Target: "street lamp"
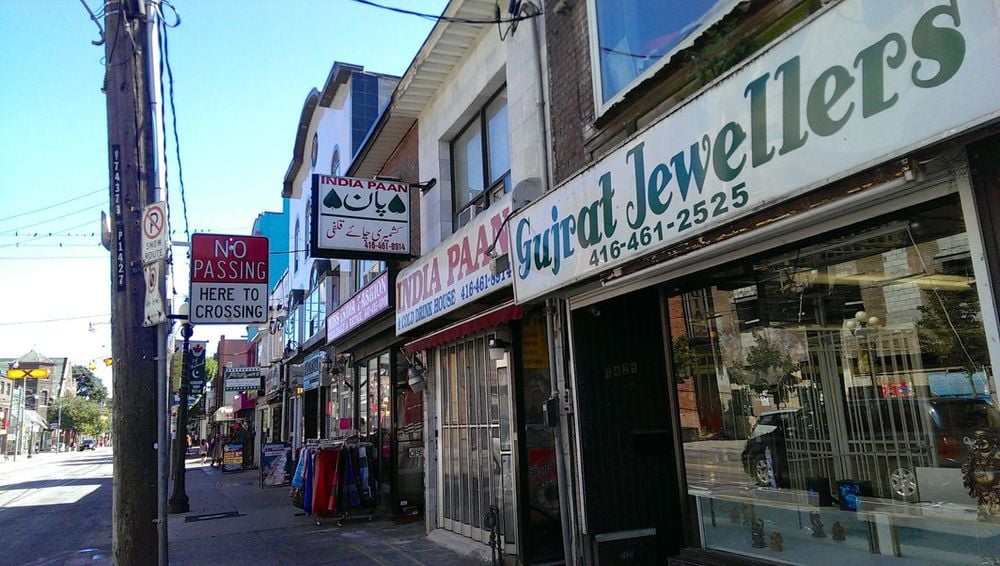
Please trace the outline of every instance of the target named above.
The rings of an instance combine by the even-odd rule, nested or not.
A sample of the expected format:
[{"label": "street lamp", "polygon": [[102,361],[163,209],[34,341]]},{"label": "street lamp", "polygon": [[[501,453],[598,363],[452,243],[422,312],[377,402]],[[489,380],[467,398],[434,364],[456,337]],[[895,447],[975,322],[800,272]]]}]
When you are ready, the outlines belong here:
[{"label": "street lamp", "polygon": [[181,321],[181,336],[183,337],[181,378],[179,392],[179,403],[177,415],[176,436],[176,453],[174,477],[174,490],[168,502],[168,514],[186,513],[190,510],[189,499],[186,493],[185,476],[185,464],[187,448],[186,443],[188,388],[190,366],[189,341],[193,333],[193,326],[189,321],[189,303],[185,302],[180,305],[178,314],[169,317]]}]

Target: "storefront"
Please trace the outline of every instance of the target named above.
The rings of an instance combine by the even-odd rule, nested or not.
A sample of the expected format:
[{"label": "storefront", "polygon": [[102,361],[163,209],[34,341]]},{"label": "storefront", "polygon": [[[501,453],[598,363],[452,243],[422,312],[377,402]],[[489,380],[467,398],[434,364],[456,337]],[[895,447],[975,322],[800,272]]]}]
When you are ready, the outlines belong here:
[{"label": "storefront", "polygon": [[[833,5],[640,132],[511,220],[511,256],[519,305],[557,296],[564,307],[570,378],[575,503],[581,514],[573,532],[583,561],[600,563],[625,552],[639,563],[726,561],[741,557],[804,564],[875,562],[900,558],[910,563],[980,564],[1000,558],[1000,492],[993,480],[1000,427],[995,366],[1000,357],[997,338],[995,234],[982,228],[997,215],[995,176],[970,174],[981,169],[995,172],[996,155],[973,149],[997,146],[987,127],[1000,112],[994,92],[1000,83],[998,18],[993,3],[844,2]],[[844,65],[869,65],[879,61],[878,86],[870,66],[853,76]]]},{"label": "storefront", "polygon": [[502,220],[510,213],[510,195],[467,225],[400,273],[397,284],[396,333],[411,337],[404,350],[413,362],[409,382],[417,387],[426,387],[428,405],[425,426],[434,433],[425,442],[427,479],[427,531],[444,530],[487,545],[494,533],[504,554],[518,555],[525,563],[562,557],[552,430],[545,427],[540,412],[551,391],[544,319],[540,309],[528,312],[512,303],[510,271],[492,273],[488,256],[477,257],[458,270],[457,250],[485,249],[488,238],[504,240]]},{"label": "storefront", "polygon": [[420,455],[411,449],[423,444],[422,418],[423,412],[422,394],[409,389],[406,380],[408,364],[401,354],[401,340],[395,336],[393,321],[394,291],[390,282],[395,272],[384,268],[380,275],[373,274],[370,281],[349,299],[329,314],[326,321],[328,353],[335,362],[331,365],[330,396],[327,406],[331,424],[330,438],[357,437],[359,441],[370,444],[368,462],[377,486],[377,504],[382,511],[395,515],[419,513],[423,508],[423,467]]}]

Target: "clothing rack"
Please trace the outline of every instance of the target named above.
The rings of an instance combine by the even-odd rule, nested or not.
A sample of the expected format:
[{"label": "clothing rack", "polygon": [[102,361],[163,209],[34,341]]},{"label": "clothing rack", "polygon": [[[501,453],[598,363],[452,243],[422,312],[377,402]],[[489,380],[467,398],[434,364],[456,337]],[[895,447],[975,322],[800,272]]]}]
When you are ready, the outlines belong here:
[{"label": "clothing rack", "polygon": [[345,521],[361,519],[372,521],[378,501],[378,486],[368,460],[374,455],[374,445],[355,436],[350,438],[323,440],[307,444],[303,449],[292,482],[293,502],[298,506],[299,499],[305,512],[314,517],[317,525],[322,524],[322,518],[334,517],[340,527]]}]

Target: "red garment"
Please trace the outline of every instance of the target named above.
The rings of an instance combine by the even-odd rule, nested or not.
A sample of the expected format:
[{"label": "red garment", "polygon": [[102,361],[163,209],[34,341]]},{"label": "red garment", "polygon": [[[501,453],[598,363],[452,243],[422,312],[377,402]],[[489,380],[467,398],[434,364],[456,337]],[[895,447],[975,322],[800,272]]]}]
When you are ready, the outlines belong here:
[{"label": "red garment", "polygon": [[311,513],[317,516],[325,516],[336,512],[336,490],[338,482],[339,450],[321,450],[316,453],[314,467],[312,496]]}]

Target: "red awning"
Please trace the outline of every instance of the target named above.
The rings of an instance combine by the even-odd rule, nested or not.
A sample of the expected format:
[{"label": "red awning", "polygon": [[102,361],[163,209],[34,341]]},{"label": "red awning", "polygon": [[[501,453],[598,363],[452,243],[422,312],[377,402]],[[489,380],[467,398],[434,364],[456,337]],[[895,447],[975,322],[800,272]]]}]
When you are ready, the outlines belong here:
[{"label": "red awning", "polygon": [[524,317],[522,307],[509,303],[459,323],[458,323],[406,344],[404,348],[407,355],[408,355],[454,341],[470,334]]}]

